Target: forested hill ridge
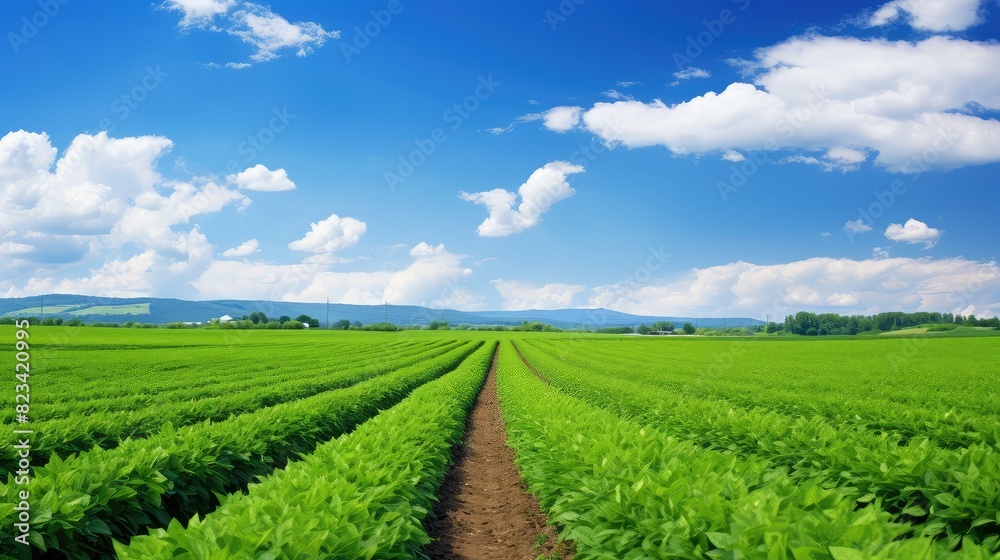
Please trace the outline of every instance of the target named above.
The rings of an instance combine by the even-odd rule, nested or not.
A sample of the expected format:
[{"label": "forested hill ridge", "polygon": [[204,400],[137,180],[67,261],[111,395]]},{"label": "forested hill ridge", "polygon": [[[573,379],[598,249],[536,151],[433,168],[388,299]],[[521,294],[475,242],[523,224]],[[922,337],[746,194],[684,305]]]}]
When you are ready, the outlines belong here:
[{"label": "forested hill ridge", "polygon": [[67,321],[74,319],[87,323],[122,323],[131,322],[152,324],[185,323],[205,324],[212,319],[228,316],[237,320],[259,312],[269,318],[307,316],[317,319],[321,327],[345,321],[362,324],[389,323],[400,326],[427,326],[431,323],[457,325],[519,325],[525,322],[549,324],[559,329],[643,334],[662,328],[655,325],[671,324],[680,333],[748,335],[756,333],[781,335],[786,334],[812,336],[884,333],[902,330],[926,329],[932,332],[951,330],[957,327],[1000,328],[1000,319],[939,312],[884,312],[872,315],[845,315],[802,311],[786,316],[783,321],[766,323],[753,318],[705,318],[633,315],[605,309],[574,309],[470,312],[405,305],[367,305],[237,300],[192,301],[166,298],[120,298],[57,294],[19,298],[0,298],[0,317],[29,317]]},{"label": "forested hill ridge", "polygon": [[318,319],[323,326],[343,319],[364,324],[387,322],[402,326],[416,325],[425,326],[434,321],[443,321],[453,325],[465,324],[480,325],[517,325],[525,321],[546,323],[562,329],[591,329],[648,324],[658,321],[669,321],[680,325],[686,321],[707,328],[763,326],[763,321],[750,318],[707,318],[635,315],[604,309],[574,309],[470,312],[405,305],[367,305],[264,301],[260,300],[223,300],[201,301],[149,297],[121,298],[59,294],[48,294],[39,296],[0,299],[0,316],[80,319],[87,323],[98,322],[122,323],[129,321],[158,324],[179,322],[202,323],[227,315],[236,319],[259,311],[270,317],[307,315]]}]

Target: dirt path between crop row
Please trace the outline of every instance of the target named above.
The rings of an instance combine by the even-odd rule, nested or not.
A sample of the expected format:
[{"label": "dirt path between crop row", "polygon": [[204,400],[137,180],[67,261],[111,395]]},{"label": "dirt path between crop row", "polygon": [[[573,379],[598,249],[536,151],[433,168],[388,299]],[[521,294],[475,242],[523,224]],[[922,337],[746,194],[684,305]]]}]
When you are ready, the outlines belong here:
[{"label": "dirt path between crop row", "polygon": [[495,354],[483,389],[478,396],[469,417],[464,441],[455,450],[455,464],[443,482],[439,504],[427,528],[433,542],[422,550],[433,560],[467,559],[472,560],[532,560],[543,554],[564,559],[572,558],[573,551],[570,543],[557,543],[556,530],[548,525],[536,499],[523,488],[519,472],[513,461],[514,453],[508,446],[497,394]]},{"label": "dirt path between crop row", "polygon": [[538,372],[528,361],[517,346],[513,342],[511,343],[521,360],[524,364],[536,377],[547,385],[551,385],[551,381]]}]

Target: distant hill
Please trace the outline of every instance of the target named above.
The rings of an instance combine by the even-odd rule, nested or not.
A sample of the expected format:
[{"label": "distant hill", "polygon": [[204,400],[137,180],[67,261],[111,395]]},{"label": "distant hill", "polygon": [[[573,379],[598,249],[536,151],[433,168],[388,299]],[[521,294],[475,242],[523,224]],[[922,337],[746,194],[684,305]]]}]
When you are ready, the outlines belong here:
[{"label": "distant hill", "polygon": [[[72,318],[76,317],[88,322],[117,322],[134,321],[150,323],[191,322],[206,322],[212,318],[228,315],[238,318],[259,310],[269,317],[308,315],[326,323],[328,307],[325,303],[280,302],[256,300],[226,300],[196,301],[162,298],[120,298],[59,294],[19,298],[0,298],[0,315]],[[332,323],[343,318],[365,324],[386,321],[401,325],[425,325],[434,320],[446,321],[453,325],[466,323],[475,325],[518,324],[524,321],[538,321],[569,329],[584,327],[589,328],[646,324],[662,320],[672,321],[678,327],[687,320],[701,327],[759,326],[763,321],[747,318],[699,318],[664,316],[640,316],[604,309],[574,309],[470,312],[403,305],[361,305],[330,303],[329,319]]]}]

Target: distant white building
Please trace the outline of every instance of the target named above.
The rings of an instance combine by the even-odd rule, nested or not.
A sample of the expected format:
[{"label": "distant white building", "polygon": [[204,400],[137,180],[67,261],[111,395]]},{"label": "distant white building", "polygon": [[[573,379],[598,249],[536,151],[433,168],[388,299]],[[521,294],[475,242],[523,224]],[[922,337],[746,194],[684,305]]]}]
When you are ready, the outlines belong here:
[{"label": "distant white building", "polygon": [[307,328],[306,329],[310,328],[310,327],[309,323],[303,323],[303,328]]},{"label": "distant white building", "polygon": [[225,314],[218,318],[216,322],[222,323],[226,323],[230,322],[234,320],[235,319],[227,314]]}]

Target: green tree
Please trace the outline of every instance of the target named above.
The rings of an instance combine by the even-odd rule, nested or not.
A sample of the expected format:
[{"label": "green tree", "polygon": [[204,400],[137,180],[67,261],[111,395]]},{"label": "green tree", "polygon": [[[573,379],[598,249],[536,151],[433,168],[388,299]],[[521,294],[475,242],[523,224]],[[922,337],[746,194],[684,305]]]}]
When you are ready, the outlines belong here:
[{"label": "green tree", "polygon": [[248,319],[254,324],[266,324],[268,321],[268,319],[264,313],[260,311],[257,311],[250,313]]},{"label": "green tree", "polygon": [[697,331],[696,330],[695,326],[691,323],[689,322],[685,322],[682,326],[682,330],[685,334],[689,335],[693,334]]},{"label": "green tree", "polygon": [[356,320],[351,323],[351,328],[354,329],[361,329],[363,325],[360,321]]},{"label": "green tree", "polygon": [[427,330],[449,330],[448,322],[439,320],[432,320],[428,325]]},{"label": "green tree", "polygon": [[594,331],[595,332],[603,334],[634,334],[634,328],[630,326],[619,326],[617,327],[603,327],[599,328]]},{"label": "green tree", "polygon": [[525,332],[555,332],[559,330],[548,324],[537,321],[524,321],[519,325],[514,327],[510,330]]},{"label": "green tree", "polygon": [[318,319],[316,319],[304,314],[298,316],[295,320],[299,322],[304,324],[308,324],[310,328],[315,328],[319,327],[319,323]]},{"label": "green tree", "polygon": [[346,330],[350,329],[351,325],[350,320],[346,319],[341,319],[332,324],[332,328],[336,330]]},{"label": "green tree", "polygon": [[672,332],[675,327],[673,322],[667,321],[658,321],[653,323],[651,329],[654,331],[663,331]]},{"label": "green tree", "polygon": [[278,320],[279,324],[283,324],[291,319],[290,317],[286,315],[281,315]]},{"label": "green tree", "polygon": [[398,326],[393,323],[382,322],[356,327],[360,330],[367,331],[381,331],[392,332],[396,331],[401,330]]},{"label": "green tree", "polygon": [[636,332],[641,335],[646,335],[650,333],[653,329],[643,323],[643,324],[637,327]]}]

